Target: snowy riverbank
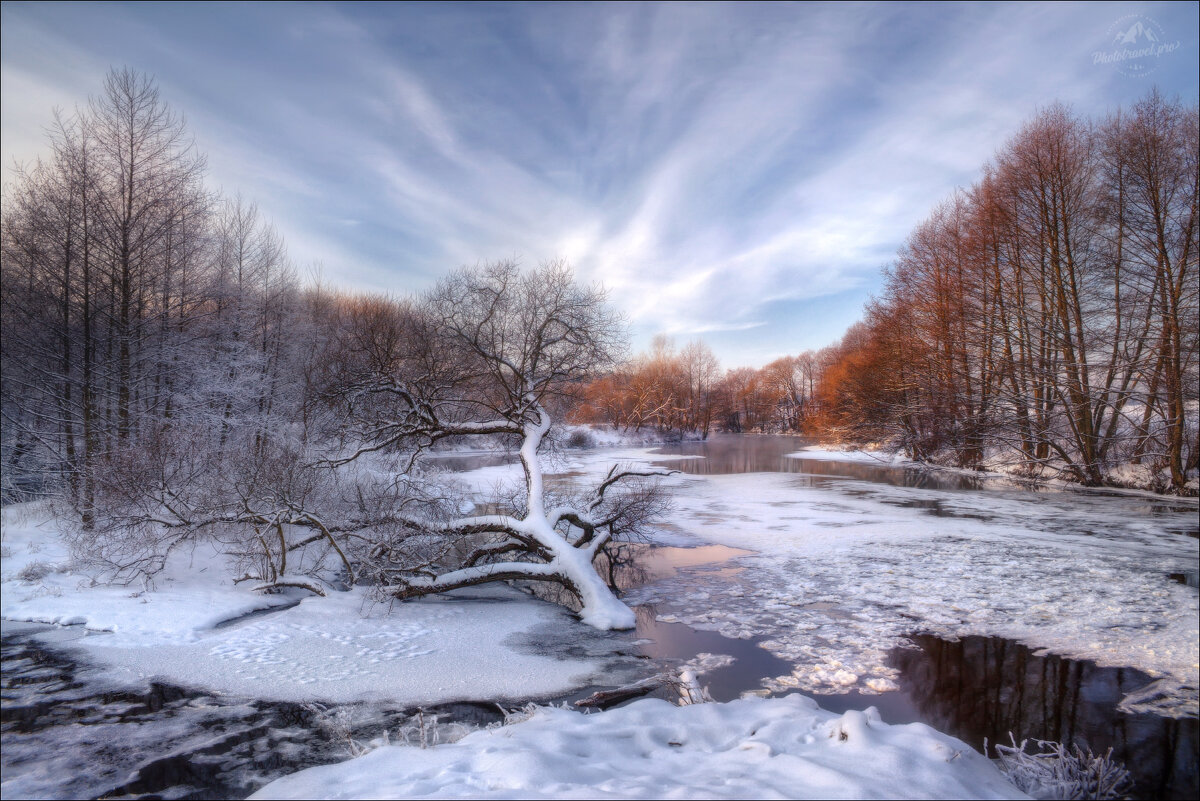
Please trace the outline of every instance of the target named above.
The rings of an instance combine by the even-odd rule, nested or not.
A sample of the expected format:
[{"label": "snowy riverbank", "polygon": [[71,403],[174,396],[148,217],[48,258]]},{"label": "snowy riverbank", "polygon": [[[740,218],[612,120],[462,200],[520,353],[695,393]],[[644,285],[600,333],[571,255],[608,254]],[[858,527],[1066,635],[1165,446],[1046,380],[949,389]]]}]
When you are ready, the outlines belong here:
[{"label": "snowy riverbank", "polygon": [[[792,666],[789,674],[764,677],[773,691],[876,693],[894,689],[896,674],[885,656],[916,629],[951,639],[973,634],[998,636],[1109,665],[1136,667],[1158,680],[1128,706],[1173,716],[1196,715],[1198,598],[1193,587],[1167,577],[1196,570],[1195,502],[1070,491],[959,490],[907,485],[904,471],[862,455],[828,454],[829,473],[765,472],[671,476],[674,507],[653,537],[658,544],[710,544],[743,549],[720,575],[685,566],[631,593],[628,601],[656,608],[658,618],[759,643]],[[153,588],[91,586],[89,576],[73,566],[45,506],[27,505],[3,512],[3,617],[74,625],[106,633],[71,643],[118,680],[160,679],[262,698],[434,704],[444,700],[544,698],[613,679],[610,656],[617,639],[629,645],[633,635],[612,633],[607,648],[536,649],[547,633],[583,629],[567,612],[501,586],[393,605],[373,605],[358,591],[329,598],[257,595],[231,584],[221,558],[205,545],[178,555]],[[650,700],[596,715],[541,709],[529,721],[470,735],[459,743],[426,750],[385,747],[350,763],[299,774],[263,790],[270,795],[384,795],[668,796],[1018,796],[980,755],[928,727],[890,726],[864,712],[835,716],[795,696],[678,708]],[[547,467],[564,481],[593,479],[614,462],[712,468],[700,453],[660,455],[643,448],[561,450]],[[459,477],[464,486],[482,491],[520,479],[520,465],[488,462]],[[845,727],[848,740],[823,735]],[[877,468],[889,481],[869,478]]]},{"label": "snowy riverbank", "polygon": [[[265,596],[233,583],[223,558],[206,543],[175,555],[152,588],[93,586],[91,576],[73,565],[61,536],[45,505],[29,504],[4,508],[1,616],[10,620],[72,625],[104,635],[78,638],[74,643],[90,660],[109,665],[115,678],[133,681],[153,679],[271,700],[338,702],[384,700],[400,705],[432,704],[461,699],[517,700],[560,695],[588,683],[603,668],[603,660],[540,654],[520,645],[540,628],[576,626],[568,612],[502,585],[461,591],[450,598],[432,598],[395,605],[374,603],[362,588],[321,599],[301,591]],[[279,611],[257,617],[251,613],[274,608]]]},{"label": "snowy riverbank", "polygon": [[[950,466],[954,455],[947,453],[926,461],[915,461],[904,456],[901,452],[876,446],[866,446],[862,448],[847,448],[825,445],[813,445],[788,455],[794,458],[916,467],[972,477],[1009,480],[1025,485],[1064,488],[1077,488],[1081,486],[1062,465],[1049,463],[1039,470],[1031,471],[1028,466],[1002,457],[999,452],[986,455],[978,470]],[[1196,497],[1200,492],[1200,477],[1193,471],[1181,494],[1166,492],[1170,485],[1169,476],[1164,470],[1154,470],[1149,465],[1124,462],[1107,467],[1103,473],[1104,487],[1108,489],[1145,492],[1160,495],[1180,494],[1184,497]]]},{"label": "snowy riverbank", "polygon": [[348,762],[306,770],[273,782],[254,795],[253,799],[422,798],[1026,798],[987,759],[959,741],[921,724],[888,726],[871,709],[838,715],[821,710],[810,698],[791,696],[676,707],[662,700],[644,699],[624,707],[589,715],[556,708],[535,708],[526,721],[470,734],[458,742],[425,749],[402,746],[384,747]]}]

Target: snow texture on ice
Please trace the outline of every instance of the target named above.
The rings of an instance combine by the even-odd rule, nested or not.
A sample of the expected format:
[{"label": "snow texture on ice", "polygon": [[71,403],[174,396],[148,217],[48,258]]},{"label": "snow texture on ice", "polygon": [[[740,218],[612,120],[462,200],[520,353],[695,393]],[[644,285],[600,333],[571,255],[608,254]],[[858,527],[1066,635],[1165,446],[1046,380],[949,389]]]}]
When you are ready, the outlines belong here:
[{"label": "snow texture on ice", "polygon": [[[1200,550],[1196,537],[1196,502],[1129,492],[1096,492],[1059,488],[1036,492],[1017,489],[1003,480],[999,489],[955,490],[897,486],[847,478],[782,473],[672,476],[674,509],[656,537],[662,544],[708,543],[751,550],[758,554],[736,560],[743,570],[701,577],[688,571],[634,592],[627,602],[653,605],[670,619],[735,638],[768,637],[760,645],[796,666],[793,672],[766,683],[773,690],[884,692],[895,688],[896,671],[887,666],[887,654],[916,630],[949,638],[973,634],[1005,637],[1064,656],[1089,659],[1106,666],[1134,666],[1158,678],[1153,692],[1125,699],[1127,710],[1196,716],[1200,679],[1200,598],[1194,589],[1168,580],[1168,574],[1195,572]],[[634,463],[662,460],[644,448],[571,456],[563,467],[587,480],[612,460]],[[842,453],[805,450],[794,456],[840,460]],[[878,462],[876,455],[860,453],[851,457]]]},{"label": "snow texture on ice", "polygon": [[[321,598],[305,594],[262,596],[233,585],[221,557],[206,544],[173,559],[152,590],[92,585],[89,577],[72,566],[57,529],[44,506],[9,507],[3,511],[3,591],[0,614],[7,619],[82,626],[108,635],[79,638],[73,646],[85,649],[91,659],[111,666],[118,680],[155,679],[266,699],[332,701],[386,700],[398,704],[429,704],[462,699],[517,699],[558,695],[584,685],[605,666],[602,657],[571,658],[533,653],[519,644],[545,626],[571,626],[567,611],[504,586],[477,588],[401,604],[372,604],[362,589]],[[45,562],[50,572],[32,581],[27,566],[34,561]],[[238,618],[271,606],[281,609],[267,615]]]},{"label": "snow texture on ice", "polygon": [[866,463],[884,465],[917,464],[904,458],[902,454],[868,450],[843,450],[812,446],[793,453],[785,454],[789,458],[829,461]]},{"label": "snow texture on ice", "polygon": [[672,525],[704,541],[757,551],[759,555],[738,560],[745,569],[720,582],[698,582],[686,575],[639,590],[629,601],[662,604],[684,623],[739,638],[768,635],[761,646],[796,665],[794,673],[769,682],[772,689],[885,691],[894,688],[894,671],[886,666],[886,654],[914,630],[950,637],[972,634],[1002,636],[1068,656],[1091,659],[1103,665],[1134,666],[1163,679],[1170,688],[1155,710],[1167,714],[1196,714],[1200,643],[1196,623],[1200,608],[1195,590],[1166,580],[1167,574],[1196,569],[1197,540],[1174,532],[1194,525],[1194,512],[1157,509],[1144,517],[1146,499],[1086,496],[1071,492],[959,492],[887,486],[849,480],[827,481],[819,489],[790,474],[747,474],[678,478]]}]

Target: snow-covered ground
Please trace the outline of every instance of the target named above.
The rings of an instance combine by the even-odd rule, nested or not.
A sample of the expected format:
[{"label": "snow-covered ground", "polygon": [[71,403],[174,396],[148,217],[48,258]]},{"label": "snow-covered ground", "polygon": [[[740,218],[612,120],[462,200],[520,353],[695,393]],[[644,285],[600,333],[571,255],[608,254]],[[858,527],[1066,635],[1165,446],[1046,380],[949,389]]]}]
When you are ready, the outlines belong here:
[{"label": "snow-covered ground", "polygon": [[[557,696],[586,684],[605,667],[601,659],[535,653],[519,644],[543,626],[574,627],[568,612],[501,585],[459,592],[453,599],[433,598],[391,606],[372,603],[361,589],[320,598],[306,594],[263,596],[233,584],[221,558],[206,544],[176,556],[153,588],[92,586],[89,576],[71,566],[69,555],[45,507],[25,505],[3,509],[2,616],[11,620],[78,625],[105,635],[81,637],[75,643],[92,661],[110,665],[115,679],[154,679],[264,699],[333,701],[386,700],[398,705],[430,704],[459,699],[521,699]],[[237,620],[243,615],[273,606],[289,606],[272,614]]]},{"label": "snow-covered ground", "polygon": [[[765,636],[764,647],[794,664],[791,674],[769,677],[770,690],[885,692],[895,684],[885,656],[911,632],[999,635],[1065,655],[1138,668],[1162,680],[1142,701],[1164,714],[1195,714],[1200,675],[1196,590],[1168,580],[1168,573],[1196,573],[1199,550],[1195,537],[1195,503],[1066,491],[953,491],[886,485],[849,477],[758,473],[669,477],[676,507],[654,536],[661,545],[716,544],[755,552],[736,561],[743,569],[699,576],[686,566],[634,593],[629,602],[655,605],[660,617],[742,638]],[[220,557],[205,546],[178,555],[153,588],[96,586],[73,565],[45,506],[26,505],[3,510],[2,614],[6,619],[78,624],[106,634],[76,640],[92,661],[110,666],[116,677],[160,679],[264,698],[335,701],[384,699],[396,704],[431,704],[450,699],[549,697],[592,683],[608,666],[600,654],[533,653],[527,645],[539,630],[578,626],[566,612],[501,586],[385,607],[372,605],[359,591],[332,597],[260,596],[232,585]],[[271,785],[264,793],[283,796],[621,796],[1012,797],[1018,793],[969,747],[921,726],[887,726],[869,713],[834,716],[794,696],[677,708],[650,700],[595,715],[542,709],[526,722],[472,735],[457,744],[427,750],[384,748],[349,764],[309,771]],[[584,479],[601,475],[610,464],[689,459],[629,447],[561,451],[548,470]],[[461,475],[463,483],[477,491],[520,479],[520,466],[501,463]],[[870,455],[827,454],[829,460],[872,459]],[[250,612],[280,605],[288,608],[244,618]]]},{"label": "snow-covered ground", "polygon": [[271,783],[250,798],[784,798],[1024,798],[988,760],[960,741],[920,724],[886,725],[872,709],[836,715],[819,709],[812,700],[796,694],[785,697],[677,707],[655,698],[593,715],[553,708],[537,708],[526,721],[470,734],[456,743],[425,749],[402,746],[384,747],[348,762],[305,770]]},{"label": "snow-covered ground", "polygon": [[[788,455],[793,458],[832,461],[917,466],[975,477],[1007,477],[1026,484],[1032,480],[1045,487],[1063,488],[1079,486],[1070,476],[1062,463],[1051,462],[1041,468],[1036,477],[1030,475],[1027,465],[1015,459],[1010,450],[993,449],[985,454],[979,469],[968,469],[948,466],[954,459],[952,452],[936,455],[928,462],[916,462],[905,457],[902,452],[873,446],[856,449],[843,449],[818,445],[809,446]],[[1103,474],[1106,484],[1114,487],[1147,492],[1160,492],[1170,486],[1169,474],[1164,469],[1154,470],[1149,465],[1126,462],[1104,467]],[[1193,475],[1184,485],[1184,494],[1194,498],[1200,490],[1200,476]]]}]

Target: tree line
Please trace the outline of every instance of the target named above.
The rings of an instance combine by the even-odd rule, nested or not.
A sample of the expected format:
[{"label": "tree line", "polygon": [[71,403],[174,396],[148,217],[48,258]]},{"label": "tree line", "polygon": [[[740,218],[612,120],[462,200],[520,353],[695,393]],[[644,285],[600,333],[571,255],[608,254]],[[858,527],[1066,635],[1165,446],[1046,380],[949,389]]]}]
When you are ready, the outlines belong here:
[{"label": "tree line", "polygon": [[249,426],[260,437],[293,414],[295,370],[306,354],[290,328],[312,322],[290,312],[305,302],[281,240],[250,202],[218,197],[204,185],[205,160],[189,137],[183,120],[162,101],[151,79],[128,70],[109,73],[102,94],[72,114],[56,113],[49,135],[50,155],[20,169],[5,189],[2,247],[3,374],[0,403],[4,426],[3,457],[6,493],[63,480],[86,520],[91,518],[97,476],[111,456],[182,420],[206,420],[217,433],[216,450],[231,446],[233,430]]},{"label": "tree line", "polygon": [[[178,547],[201,540],[219,544],[238,580],[270,593],[290,586],[323,595],[364,583],[384,598],[408,598],[490,581],[521,579],[556,584],[575,602],[584,621],[602,628],[632,627],[634,617],[592,567],[612,542],[633,535],[663,507],[652,471],[612,469],[594,488],[565,491],[544,483],[540,458],[556,415],[575,385],[612,365],[623,347],[624,326],[599,287],[580,286],[564,263],[552,262],[525,271],[508,261],[454,271],[415,297],[350,294],[298,281],[282,240],[249,201],[221,197],[205,186],[205,161],[149,77],[123,69],[109,73],[102,94],[72,114],[55,115],[48,156],[19,170],[5,190],[0,248],[2,458],[4,501],[53,494],[71,511],[62,518],[77,557],[117,581],[151,581]],[[447,443],[475,439],[519,450],[526,482],[488,498],[462,487],[423,456]]]},{"label": "tree line", "polygon": [[845,335],[820,389],[826,430],[856,439],[892,442],[914,458],[940,460],[965,468],[1003,460],[1035,475],[1062,474],[1085,485],[1101,485],[1120,464],[1143,464],[1176,492],[1183,489],[1200,456],[1197,422],[1198,374],[1198,203],[1200,199],[1197,110],[1152,92],[1131,108],[1097,121],[1082,118],[1057,105],[1035,116],[1003,147],[973,186],[956,192],[915,229],[886,275],[883,292],[867,308],[865,319]]},{"label": "tree line", "polygon": [[636,356],[588,385],[577,394],[570,416],[575,422],[605,425],[628,431],[652,430],[670,436],[698,436],[705,438],[714,431],[779,433],[814,431],[818,420],[820,379],[835,349],[830,348],[782,357],[761,368],[741,367],[723,370],[708,344],[697,338],[678,351],[670,337],[656,336],[649,351]]},{"label": "tree line", "polygon": [[668,339],[587,388],[575,413],[580,421],[708,435],[709,430],[802,432],[825,440],[893,446],[914,459],[970,468],[1001,464],[1035,476],[1061,475],[1089,486],[1105,483],[1124,464],[1144,465],[1164,489],[1182,490],[1198,468],[1198,222],[1197,110],[1152,92],[1130,109],[1093,122],[1056,105],[1035,116],[1003,147],[973,186],[955,192],[912,232],[860,321],[829,347],[779,359],[760,369],[736,368],[722,372],[705,343],[695,340],[677,354]]}]

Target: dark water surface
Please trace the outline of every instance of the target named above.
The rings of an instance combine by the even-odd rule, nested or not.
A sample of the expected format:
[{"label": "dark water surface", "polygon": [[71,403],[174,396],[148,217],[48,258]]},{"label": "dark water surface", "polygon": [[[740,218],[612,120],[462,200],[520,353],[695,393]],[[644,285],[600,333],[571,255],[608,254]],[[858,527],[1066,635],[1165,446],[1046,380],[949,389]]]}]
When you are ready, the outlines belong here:
[{"label": "dark water surface", "polygon": [[882,462],[846,462],[788,457],[812,443],[804,437],[760,435],[716,435],[704,441],[673,443],[657,450],[664,455],[700,456],[696,459],[672,459],[658,464],[691,474],[706,475],[770,472],[802,474],[810,478],[812,486],[824,486],[827,478],[852,479],[894,486],[936,489],[978,489],[981,485],[981,479],[968,475],[911,467],[897,467]]},{"label": "dark water surface", "polygon": [[[342,761],[350,757],[349,740],[369,741],[385,730],[413,729],[415,709],[349,703],[336,707],[241,698],[156,682],[141,686],[115,685],[97,668],[43,643],[40,638],[57,633],[48,626],[6,623],[0,642],[3,672],[0,682],[0,735],[3,739],[4,798],[148,798],[203,799],[244,798],[274,779],[308,767]],[[502,710],[491,704],[451,703],[427,707],[423,719],[437,717],[475,728],[502,719]]]},{"label": "dark water surface", "polygon": [[1197,748],[1200,744],[1200,722],[1196,718],[1172,719],[1150,714],[1128,714],[1116,708],[1123,697],[1152,683],[1152,677],[1132,668],[1099,667],[1091,661],[1066,659],[1052,654],[1038,655],[1023,645],[999,638],[971,636],[952,642],[926,635],[912,636],[914,648],[894,650],[891,663],[900,670],[901,693],[914,705],[921,721],[953,734],[982,751],[984,741],[1008,744],[1010,731],[1019,741],[1026,738],[1077,744],[1099,754],[1112,747],[1113,758],[1128,767],[1135,781],[1133,797],[1184,799],[1197,798]]},{"label": "dark water surface", "polygon": [[855,693],[815,696],[823,708],[838,712],[875,705],[886,723],[922,722],[959,738],[981,751],[995,744],[1010,745],[1010,733],[1018,740],[1043,740],[1075,745],[1099,755],[1111,748],[1113,759],[1125,765],[1134,779],[1132,798],[1192,799],[1198,797],[1197,750],[1200,745],[1200,722],[1195,718],[1173,719],[1146,713],[1132,715],[1117,708],[1123,696],[1147,686],[1154,678],[1132,668],[1099,667],[1091,661],[1068,659],[1051,654],[1040,655],[1020,643],[996,637],[967,636],[955,641],[921,634],[910,636],[911,647],[894,649],[888,662],[899,671],[899,690],[874,696]]},{"label": "dark water surface", "polygon": [[[659,466],[697,475],[713,475],[764,472],[797,474],[797,485],[833,489],[856,496],[871,495],[870,485],[953,492],[966,500],[981,491],[988,498],[1028,501],[1035,495],[1039,505],[1079,513],[1093,511],[1123,520],[1132,517],[1158,518],[1186,513],[1196,518],[1196,503],[1148,493],[1092,488],[1046,489],[1038,485],[974,475],[965,471],[875,462],[865,455],[862,461],[847,462],[787,455],[799,453],[813,442],[803,437],[764,435],[716,435],[705,441],[673,443],[656,450],[664,455],[699,457],[692,459],[674,459],[657,462]],[[989,520],[993,516],[962,510],[942,499],[905,499],[882,499],[899,506],[925,508],[931,515]],[[1178,526],[1176,533],[1200,539],[1200,517],[1193,524]]]},{"label": "dark water surface", "polygon": [[338,750],[315,724],[312,713],[300,705],[218,697],[203,692],[156,683],[135,687],[110,685],[99,672],[45,647],[36,638],[42,627],[7,627],[0,644],[3,667],[0,731],[3,737],[3,777],[6,797],[110,798],[198,798],[245,797],[269,778],[339,758]]}]

